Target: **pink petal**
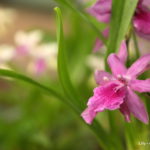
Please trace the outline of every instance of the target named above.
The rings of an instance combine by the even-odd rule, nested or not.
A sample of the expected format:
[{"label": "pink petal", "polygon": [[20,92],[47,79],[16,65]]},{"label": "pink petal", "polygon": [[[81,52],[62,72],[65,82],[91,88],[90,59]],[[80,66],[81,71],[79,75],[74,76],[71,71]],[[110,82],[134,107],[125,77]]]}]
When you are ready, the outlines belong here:
[{"label": "pink petal", "polygon": [[38,59],[35,64],[35,72],[38,76],[39,75],[45,71],[46,69],[46,64],[44,59]]},{"label": "pink petal", "polygon": [[97,16],[97,20],[101,22],[108,23],[110,22],[110,16],[111,18],[110,13],[106,13],[106,14],[99,15]]},{"label": "pink petal", "polygon": [[150,79],[146,79],[148,80],[135,80],[131,81],[130,86],[133,90],[143,93],[141,92],[150,92]]},{"label": "pink petal", "polygon": [[92,8],[99,13],[103,13],[101,14],[108,12],[112,11],[111,10],[111,8],[112,0],[96,0],[98,1],[94,4]]},{"label": "pink petal", "polygon": [[[103,46],[103,42],[101,40],[97,38],[95,43],[94,52],[96,52]],[[105,38],[107,38],[109,34],[109,28],[106,28],[102,33]]]},{"label": "pink petal", "polygon": [[130,68],[129,68],[127,72],[127,76],[134,77],[134,78],[138,76],[150,68],[150,54],[147,54],[145,55],[140,58],[135,62],[134,62]]},{"label": "pink petal", "polygon": [[136,31],[137,35],[147,40],[150,40],[150,34],[146,34],[137,30]]},{"label": "pink petal", "polygon": [[143,103],[144,102],[141,102],[139,97],[130,89],[128,89],[128,94],[126,102],[127,106],[128,107],[130,112],[133,113],[134,116],[138,119],[146,124],[150,121],[149,120],[148,114]]},{"label": "pink petal", "polygon": [[124,116],[126,121],[128,122],[132,121],[130,119],[130,112],[128,107],[126,103],[126,101],[124,101],[120,106],[120,110],[121,112]]},{"label": "pink petal", "polygon": [[141,6],[141,7],[138,8],[133,19],[133,25],[139,36],[142,36],[144,38],[149,38],[150,36],[150,11],[147,9]]},{"label": "pink petal", "polygon": [[88,10],[91,15],[95,16],[97,20],[101,22],[108,23],[110,20],[111,10],[111,6],[112,0],[99,0]]},{"label": "pink petal", "polygon": [[98,69],[95,73],[95,79],[97,84],[99,85],[103,85],[111,81],[113,77],[112,76],[112,75],[104,71],[99,71]]},{"label": "pink petal", "polygon": [[81,115],[85,121],[89,124],[91,124],[93,120],[98,112],[102,112],[105,109],[113,110],[118,109],[123,102],[126,94],[126,92],[125,88],[122,88],[118,89],[118,87],[119,85],[113,82],[111,82],[103,86],[95,88],[94,91],[94,96],[89,99],[88,104],[87,102],[88,107]]},{"label": "pink petal", "polygon": [[143,0],[142,3],[143,6],[148,7],[150,6],[150,0]]},{"label": "pink petal", "polygon": [[126,43],[124,40],[121,44],[120,49],[118,55],[119,59],[124,63],[122,64],[125,64],[128,56],[127,50]]},{"label": "pink petal", "polygon": [[29,52],[29,50],[27,46],[25,45],[21,45],[17,47],[16,50],[16,55],[25,56],[27,56]]},{"label": "pink petal", "polygon": [[116,76],[125,74],[127,70],[123,63],[122,63],[116,54],[110,54],[108,58],[108,63],[113,74]]},{"label": "pink petal", "polygon": [[88,108],[83,111],[85,112],[82,112],[81,116],[85,121],[87,124],[91,124],[97,113],[95,111],[94,112],[92,108],[88,107]]},{"label": "pink petal", "polygon": [[102,48],[103,44],[103,43],[98,37],[95,42],[94,48],[93,51],[96,52],[101,48]]}]

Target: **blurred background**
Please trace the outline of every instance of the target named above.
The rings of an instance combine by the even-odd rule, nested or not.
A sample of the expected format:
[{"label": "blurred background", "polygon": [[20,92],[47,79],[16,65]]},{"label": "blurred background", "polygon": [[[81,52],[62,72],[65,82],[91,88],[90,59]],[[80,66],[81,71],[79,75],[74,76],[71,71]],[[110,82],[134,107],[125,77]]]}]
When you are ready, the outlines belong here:
[{"label": "blurred background", "polygon": [[[100,149],[98,142],[93,134],[78,118],[72,111],[71,109],[58,100],[53,97],[49,97],[40,92],[38,89],[25,83],[7,78],[0,78],[0,150],[76,150],[80,149],[85,150],[96,150]],[[9,69],[31,77],[36,80],[48,86],[51,86],[61,91],[56,72],[57,45],[56,40],[56,22],[53,7],[57,5],[56,3],[50,0],[0,0],[0,68]],[[64,27],[66,38],[66,46],[68,50],[68,56],[70,63],[70,68],[75,67],[72,71],[74,81],[77,82],[78,88],[83,89],[83,86],[90,85],[95,86],[92,78],[91,77],[92,68],[98,60],[92,56],[88,57],[88,55],[92,49],[93,43],[94,42],[93,33],[79,17],[70,11],[66,10],[66,8],[62,8],[63,12]],[[91,88],[85,88],[81,94],[86,98],[91,94]],[[92,60],[94,59],[93,64],[89,64],[89,59]],[[79,34],[78,29],[82,29]],[[77,4],[83,3],[83,0]],[[88,39],[84,37],[92,37]]]},{"label": "blurred background", "polygon": [[[74,12],[52,0],[0,0],[0,68],[12,70],[30,77],[39,82],[49,87],[52,87],[62,92],[60,84],[57,75],[57,53],[56,30],[56,23],[55,14],[53,10],[54,6],[60,6],[62,10],[65,36],[65,40],[68,59],[68,65],[71,77],[76,87],[84,99],[83,100],[85,104],[87,100],[92,94],[92,90],[96,85],[93,76],[93,72],[97,69],[104,70],[104,61],[105,48],[102,48],[100,52],[96,53],[91,53],[97,36],[85,21]],[[95,136],[72,111],[72,110],[59,100],[42,93],[39,89],[23,82],[1,77],[0,80],[0,150],[81,150],[101,150],[100,145]],[[71,0],[78,6],[86,9],[95,0]],[[98,117],[99,120],[104,128],[108,131],[108,119],[106,113],[108,112],[103,112]],[[139,45],[142,49],[141,53],[149,52],[150,47],[148,42],[141,39],[137,39],[142,41],[140,45]],[[122,116],[118,112],[114,112],[117,119],[118,126],[118,130],[122,132],[122,126],[120,122],[124,121]],[[107,26],[96,21],[95,23],[101,31],[103,29]],[[132,48],[132,41],[131,43],[131,50]]]}]

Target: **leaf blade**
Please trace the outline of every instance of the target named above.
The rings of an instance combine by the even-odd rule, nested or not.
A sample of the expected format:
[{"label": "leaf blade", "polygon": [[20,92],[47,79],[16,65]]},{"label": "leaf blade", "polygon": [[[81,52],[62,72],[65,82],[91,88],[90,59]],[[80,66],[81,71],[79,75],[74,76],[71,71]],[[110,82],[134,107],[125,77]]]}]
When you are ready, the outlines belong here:
[{"label": "leaf blade", "polygon": [[77,14],[88,24],[89,24],[90,27],[94,30],[98,37],[104,44],[105,46],[106,44],[106,39],[103,34],[95,25],[86,14],[82,11],[76,8],[70,1],[66,0],[55,0],[55,1],[60,3],[66,6],[76,13]]},{"label": "leaf blade", "polygon": [[64,45],[63,27],[62,22],[62,17],[60,9],[57,7],[56,6],[55,10],[57,14],[57,33],[58,49],[58,56],[57,60],[58,72],[58,76],[61,84],[64,91],[64,93],[68,98],[72,100],[72,105],[74,105],[76,106],[76,110],[80,113],[81,113],[81,103],[78,95],[71,81],[67,66],[66,56],[65,52],[66,53]]},{"label": "leaf blade", "polygon": [[[58,28],[58,36],[57,34],[58,40],[58,70],[59,78],[63,88],[65,94],[67,98],[69,98],[70,101],[72,101],[72,105],[76,105],[76,108],[80,107],[79,108],[80,109],[76,109],[78,115],[79,117],[82,111],[83,111],[83,107],[79,105],[74,98],[75,96],[76,98],[77,94],[71,81],[70,76],[68,72],[66,58],[65,54],[65,50],[63,42],[63,34],[62,21],[61,12],[59,8],[58,7],[54,9],[57,13],[57,18],[58,24],[57,22]],[[109,135],[99,123],[99,122],[96,121],[98,120],[94,120],[92,125],[87,125],[97,136],[98,137],[100,142],[104,149],[110,149],[110,148],[114,143],[114,141],[112,140],[109,141],[110,144],[108,144],[107,139],[111,139],[109,137]],[[79,98],[79,101],[77,101],[78,103],[80,100]],[[104,136],[101,136],[102,135]]]},{"label": "leaf blade", "polygon": [[107,58],[111,52],[112,53],[117,52],[119,48],[121,42],[124,38],[128,30],[129,26],[131,22],[132,17],[134,14],[138,1],[139,0],[118,0],[113,0],[112,7],[112,15],[111,19],[110,34],[108,41],[107,50],[105,58],[105,65],[107,70],[109,70],[108,67],[107,62]]},{"label": "leaf blade", "polygon": [[13,71],[4,69],[0,69],[0,76],[8,77],[22,81],[23,81],[30,84],[35,86],[43,90],[56,97],[60,99],[63,99],[62,96],[53,89],[49,87],[47,87],[32,79],[24,75],[17,73]]}]

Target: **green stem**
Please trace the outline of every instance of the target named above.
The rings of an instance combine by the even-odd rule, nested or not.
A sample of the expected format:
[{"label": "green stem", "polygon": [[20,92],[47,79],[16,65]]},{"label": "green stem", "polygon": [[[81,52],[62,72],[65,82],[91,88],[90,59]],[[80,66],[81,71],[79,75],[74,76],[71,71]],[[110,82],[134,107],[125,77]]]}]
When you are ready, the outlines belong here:
[{"label": "green stem", "polygon": [[130,38],[129,38],[127,39],[126,40],[127,49],[128,55],[127,60],[127,64],[126,64],[128,68],[130,65],[130,55],[129,46]]},{"label": "green stem", "polygon": [[140,56],[140,52],[137,40],[134,30],[133,33],[133,37],[134,45],[136,54],[136,58],[137,60]]}]

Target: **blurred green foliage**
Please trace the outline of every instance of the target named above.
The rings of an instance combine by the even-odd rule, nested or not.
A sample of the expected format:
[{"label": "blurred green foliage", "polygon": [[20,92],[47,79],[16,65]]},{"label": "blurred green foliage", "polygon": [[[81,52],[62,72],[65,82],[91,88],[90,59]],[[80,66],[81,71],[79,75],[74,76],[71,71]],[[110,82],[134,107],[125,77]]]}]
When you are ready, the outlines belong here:
[{"label": "blurred green foliage", "polygon": [[[82,121],[73,112],[70,107],[67,106],[55,97],[53,96],[48,96],[39,89],[29,84],[14,80],[7,77],[7,78],[0,78],[0,150],[76,150],[80,149],[85,150],[102,150],[101,144]],[[94,55],[96,54],[91,54],[97,33],[95,32],[95,28],[101,31],[107,26],[99,23],[94,19],[90,18],[89,24],[82,14],[82,8],[86,9],[87,5],[83,5],[80,1],[72,1],[76,8],[79,9],[79,13],[76,13],[76,9],[70,9],[60,3],[57,5],[61,6],[63,17],[65,36],[64,40],[67,60],[68,71],[72,80],[73,84],[82,98],[83,104],[85,108],[87,99],[91,96],[94,85],[91,80],[91,75],[93,75],[93,71],[86,63],[89,55]],[[110,136],[98,132],[100,138],[105,139],[105,137],[110,137],[105,142],[106,147],[112,146],[110,150],[122,149],[129,150],[147,149],[147,147],[142,148],[138,146],[138,142],[144,139],[149,139],[149,126],[144,125],[138,121],[133,119],[133,124],[125,123],[118,111],[111,112],[112,116],[109,116],[107,110],[98,117],[100,123]],[[56,78],[51,78],[52,74],[50,73],[41,78],[31,76],[43,85],[53,88],[64,96],[60,81],[56,75]],[[50,37],[47,31],[42,42],[51,40],[56,42],[56,35]],[[118,47],[120,40],[117,44],[112,42],[117,37],[113,37],[113,35],[110,43],[116,47]],[[95,55],[104,57],[105,51]],[[116,26],[116,30],[112,30],[112,36],[114,31],[117,35],[119,31]],[[150,98],[146,94],[142,95],[142,99]],[[147,101],[147,107],[150,111],[150,103]],[[127,24],[124,28],[126,32],[129,19]],[[95,132],[98,128],[94,123]],[[91,21],[94,26],[94,31],[91,25]],[[117,7],[116,4],[114,7],[114,12]],[[116,22],[111,22],[115,26]],[[119,4],[123,4],[122,0]],[[133,13],[133,8],[131,13],[129,16]],[[121,13],[117,13],[120,17]],[[112,53],[116,50],[112,49]],[[125,8],[126,12],[128,7]],[[63,4],[64,0],[61,1]],[[117,0],[113,2],[117,2]]]},{"label": "blurred green foliage", "polygon": [[[89,130],[77,117],[72,111],[71,109],[55,98],[53,96],[49,97],[42,93],[39,89],[32,86],[28,84],[18,81],[1,78],[0,81],[0,150],[76,150],[80,149],[85,150],[95,150],[99,149],[99,145],[95,137]],[[65,39],[67,52],[67,56],[69,60],[69,71],[71,72],[73,81],[76,82],[76,86],[80,89],[82,89],[81,95],[84,97],[83,102],[90,96],[92,91],[92,87],[89,87],[89,79],[92,73],[90,68],[85,64],[85,60],[87,56],[88,56],[92,49],[95,37],[96,37],[91,28],[77,15],[73,12],[63,9],[63,16],[65,24],[67,24],[67,31],[65,34]],[[60,89],[60,85],[57,79],[52,81],[50,73],[43,77],[45,78],[35,79],[48,86],[52,86],[53,88],[58,90]],[[48,31],[43,40],[47,42],[50,39],[56,40],[56,37],[50,37]]]}]

